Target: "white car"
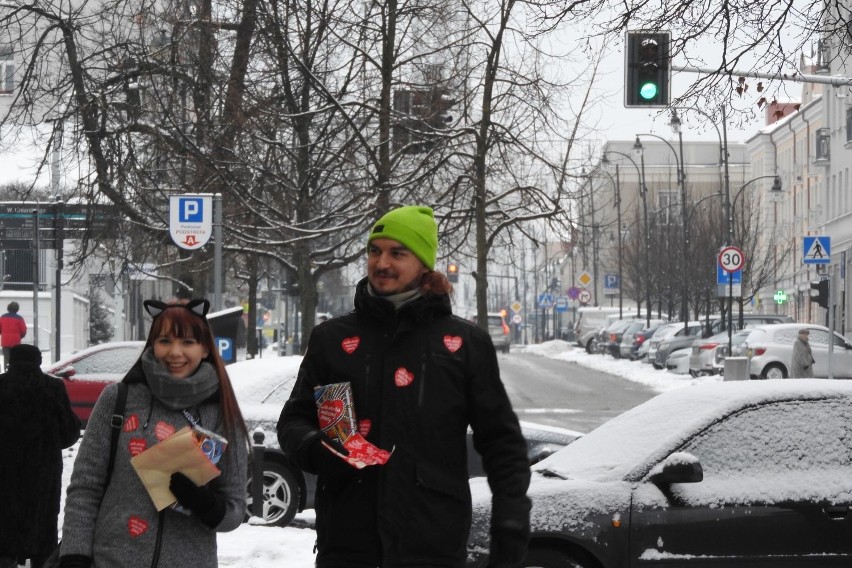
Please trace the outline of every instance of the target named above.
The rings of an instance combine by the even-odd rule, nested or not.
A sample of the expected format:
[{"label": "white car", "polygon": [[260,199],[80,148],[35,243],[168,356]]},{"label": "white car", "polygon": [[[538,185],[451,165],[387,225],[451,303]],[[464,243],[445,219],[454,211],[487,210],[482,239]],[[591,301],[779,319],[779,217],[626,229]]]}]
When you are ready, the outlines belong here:
[{"label": "white car", "polygon": [[[806,328],[810,331],[809,340],[815,362],[813,366],[814,377],[825,378],[829,375],[828,355],[829,331],[826,327],[814,324],[789,323],[759,326],[752,329],[744,343],[747,355],[750,359],[749,372],[752,379],[789,378],[792,358],[793,345],[800,329]],[[852,343],[835,331],[833,341],[832,369],[834,378],[852,378]]]},{"label": "white car", "polygon": [[692,347],[685,347],[687,348],[677,349],[671,353],[666,360],[666,369],[670,372],[687,375],[690,374],[690,356],[692,352]]}]

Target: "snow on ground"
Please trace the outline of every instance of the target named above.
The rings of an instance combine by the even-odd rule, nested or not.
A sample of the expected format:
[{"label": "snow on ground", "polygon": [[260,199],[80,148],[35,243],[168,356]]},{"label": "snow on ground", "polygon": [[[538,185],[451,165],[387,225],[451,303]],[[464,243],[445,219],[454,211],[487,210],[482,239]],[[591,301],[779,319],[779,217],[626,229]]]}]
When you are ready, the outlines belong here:
[{"label": "snow on ground", "polygon": [[[285,528],[254,526],[250,523],[241,525],[237,530],[229,533],[221,533],[218,537],[219,567],[257,568],[311,568],[314,563],[314,553],[315,531],[311,528],[314,518],[314,510],[308,510],[296,516],[295,525]],[[719,377],[694,379],[686,375],[678,375],[665,371],[655,370],[651,365],[615,359],[602,355],[589,355],[583,350],[565,341],[555,340],[536,345],[524,346],[513,346],[513,351],[568,361],[648,385],[660,392],[708,380],[720,380]],[[64,451],[65,460],[64,485],[69,482],[77,447]],[[299,357],[292,357],[295,368]]]}]

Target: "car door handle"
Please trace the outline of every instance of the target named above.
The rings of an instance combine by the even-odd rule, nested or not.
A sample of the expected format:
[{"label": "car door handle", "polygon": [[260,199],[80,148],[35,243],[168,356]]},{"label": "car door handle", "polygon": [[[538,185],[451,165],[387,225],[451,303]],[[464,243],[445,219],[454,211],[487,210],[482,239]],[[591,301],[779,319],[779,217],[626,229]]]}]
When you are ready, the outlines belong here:
[{"label": "car door handle", "polygon": [[834,519],[841,520],[846,518],[849,512],[849,506],[828,506],[823,508],[823,510],[830,518]]}]

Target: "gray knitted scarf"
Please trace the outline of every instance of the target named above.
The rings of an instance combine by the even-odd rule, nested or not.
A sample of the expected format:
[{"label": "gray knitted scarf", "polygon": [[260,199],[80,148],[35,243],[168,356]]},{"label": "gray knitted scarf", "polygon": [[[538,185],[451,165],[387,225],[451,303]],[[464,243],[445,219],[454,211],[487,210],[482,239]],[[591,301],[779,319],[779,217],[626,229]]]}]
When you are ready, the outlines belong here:
[{"label": "gray knitted scarf", "polygon": [[144,373],[153,396],[165,406],[172,410],[180,410],[194,406],[210,397],[219,387],[218,377],[215,368],[208,362],[202,362],[194,374],[184,379],[175,379],[163,365],[156,361],[153,355],[153,350],[149,348],[145,350],[141,358]]},{"label": "gray knitted scarf", "polygon": [[368,282],[367,286],[367,290],[370,296],[377,297],[381,297],[386,300],[387,300],[393,304],[396,310],[398,310],[406,304],[418,298],[422,295],[420,288],[417,288],[399,293],[394,295],[383,296],[379,296]]}]

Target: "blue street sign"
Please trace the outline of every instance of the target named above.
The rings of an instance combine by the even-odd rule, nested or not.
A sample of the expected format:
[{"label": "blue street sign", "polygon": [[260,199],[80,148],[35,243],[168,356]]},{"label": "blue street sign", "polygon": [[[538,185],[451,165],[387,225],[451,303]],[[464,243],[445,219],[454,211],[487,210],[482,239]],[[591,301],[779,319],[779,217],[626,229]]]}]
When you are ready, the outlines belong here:
[{"label": "blue street sign", "polygon": [[560,296],[555,299],[555,312],[567,312],[569,307],[569,300],[567,296]]},{"label": "blue street sign", "polygon": [[554,299],[551,293],[543,293],[538,296],[537,304],[539,308],[548,309],[552,308],[554,304]]},{"label": "blue street sign", "polygon": [[830,258],[831,250],[830,237],[826,236],[805,236],[803,239],[803,264],[830,264]]},{"label": "blue street sign", "polygon": [[605,274],[604,281],[604,289],[613,289],[617,290],[619,287],[619,278],[617,274]]},{"label": "blue street sign", "polygon": [[730,273],[725,270],[717,264],[717,285],[742,284],[742,269]]}]

